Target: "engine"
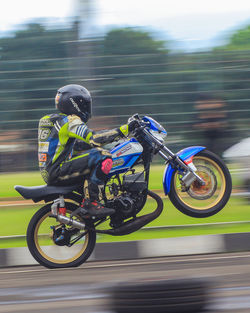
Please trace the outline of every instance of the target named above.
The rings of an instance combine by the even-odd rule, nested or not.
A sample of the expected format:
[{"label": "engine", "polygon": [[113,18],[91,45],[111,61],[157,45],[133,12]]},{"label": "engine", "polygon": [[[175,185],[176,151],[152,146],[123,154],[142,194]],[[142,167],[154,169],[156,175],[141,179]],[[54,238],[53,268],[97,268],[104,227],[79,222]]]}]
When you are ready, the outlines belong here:
[{"label": "engine", "polygon": [[137,213],[141,210],[145,203],[147,194],[147,184],[144,178],[144,172],[139,172],[141,173],[136,173],[128,175],[124,175],[122,184],[118,184],[112,183],[114,184],[109,185],[109,191],[113,198],[109,200],[107,205],[115,209],[116,213],[111,216],[111,227],[119,227],[124,221],[126,219],[133,217],[135,217]]}]

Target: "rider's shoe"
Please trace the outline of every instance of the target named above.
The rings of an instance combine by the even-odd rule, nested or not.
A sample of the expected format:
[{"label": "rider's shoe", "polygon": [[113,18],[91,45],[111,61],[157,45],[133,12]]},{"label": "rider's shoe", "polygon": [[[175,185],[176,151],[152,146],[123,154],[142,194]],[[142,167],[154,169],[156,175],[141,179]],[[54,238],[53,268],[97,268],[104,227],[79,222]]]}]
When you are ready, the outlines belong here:
[{"label": "rider's shoe", "polygon": [[90,202],[88,199],[84,199],[81,206],[82,210],[82,213],[84,213],[84,215],[87,215],[95,217],[102,218],[111,215],[115,213],[115,210],[113,209],[104,207],[100,202],[94,201]]}]

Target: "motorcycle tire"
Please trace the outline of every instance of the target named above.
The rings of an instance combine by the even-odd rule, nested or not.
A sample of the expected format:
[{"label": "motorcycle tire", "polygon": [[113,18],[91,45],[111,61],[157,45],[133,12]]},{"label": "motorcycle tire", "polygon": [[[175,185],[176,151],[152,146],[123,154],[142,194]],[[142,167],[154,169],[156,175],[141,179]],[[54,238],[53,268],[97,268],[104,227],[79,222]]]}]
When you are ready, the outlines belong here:
[{"label": "motorcycle tire", "polygon": [[193,157],[193,163],[197,169],[197,173],[205,182],[204,186],[200,185],[197,181],[193,182],[187,191],[182,190],[181,182],[178,176],[179,175],[178,170],[174,171],[171,181],[171,188],[169,194],[169,198],[176,208],[181,212],[189,216],[199,218],[203,218],[211,216],[219,212],[227,203],[230,197],[232,189],[232,182],[230,173],[224,162],[215,154],[207,150],[203,150]]},{"label": "motorcycle tire", "polygon": [[[75,228],[65,225],[65,227],[57,221],[54,217],[50,217],[51,213],[51,203],[41,208],[35,213],[30,222],[27,229],[27,244],[30,252],[36,261],[47,268],[60,268],[77,267],[86,261],[91,254],[95,246],[96,240],[96,234],[93,230],[88,230],[84,237],[69,248],[66,244],[66,238],[64,242],[59,240],[60,244],[55,244],[55,237],[62,238],[61,235],[66,237],[69,242],[72,233],[74,235],[79,235],[79,230]],[[73,203],[65,202],[66,211],[66,215],[69,215],[79,207]],[[79,216],[75,217],[79,221],[83,222],[87,225],[88,221]],[[67,238],[62,232],[63,228],[65,233],[69,234]]]}]

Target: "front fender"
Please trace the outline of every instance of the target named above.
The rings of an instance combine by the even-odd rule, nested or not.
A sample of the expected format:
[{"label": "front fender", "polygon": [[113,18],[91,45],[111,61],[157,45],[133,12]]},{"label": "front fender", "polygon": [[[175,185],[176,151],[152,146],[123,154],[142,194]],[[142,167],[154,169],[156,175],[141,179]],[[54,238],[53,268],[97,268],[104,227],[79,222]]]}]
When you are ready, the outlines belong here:
[{"label": "front fender", "polygon": [[[177,153],[177,154],[181,160],[185,161],[191,158],[195,155],[199,153],[201,151],[205,149],[205,147],[199,146],[192,146],[183,149],[178,152]],[[163,177],[163,184],[165,195],[168,195],[169,191],[170,191],[171,181],[174,170],[174,168],[170,165],[172,164],[168,164],[165,169]]]}]

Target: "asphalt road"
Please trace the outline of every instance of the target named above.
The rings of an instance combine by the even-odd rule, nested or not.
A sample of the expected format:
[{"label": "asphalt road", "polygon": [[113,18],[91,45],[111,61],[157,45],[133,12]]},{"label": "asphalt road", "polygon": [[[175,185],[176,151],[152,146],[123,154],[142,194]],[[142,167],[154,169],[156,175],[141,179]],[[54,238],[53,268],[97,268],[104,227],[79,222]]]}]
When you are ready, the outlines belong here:
[{"label": "asphalt road", "polygon": [[3,268],[0,271],[0,312],[6,313],[10,312],[45,313],[51,312],[56,313],[88,313],[92,312],[99,313],[111,313],[110,304],[110,289],[123,281],[147,279],[185,279],[201,278],[210,283],[209,302],[205,312],[232,313],[250,313],[250,253],[238,253],[236,254],[221,254],[158,258],[102,262],[88,262],[78,268],[54,270],[49,270],[40,266]]}]

